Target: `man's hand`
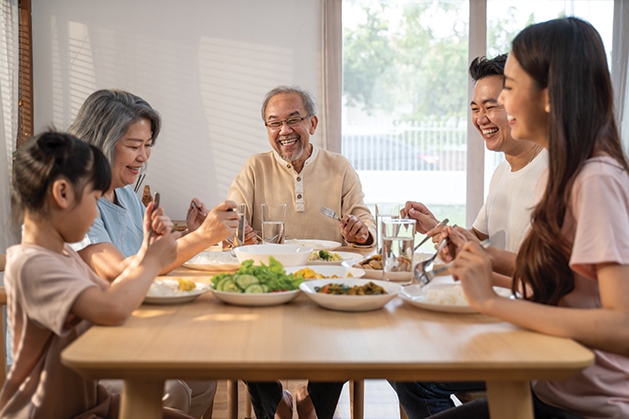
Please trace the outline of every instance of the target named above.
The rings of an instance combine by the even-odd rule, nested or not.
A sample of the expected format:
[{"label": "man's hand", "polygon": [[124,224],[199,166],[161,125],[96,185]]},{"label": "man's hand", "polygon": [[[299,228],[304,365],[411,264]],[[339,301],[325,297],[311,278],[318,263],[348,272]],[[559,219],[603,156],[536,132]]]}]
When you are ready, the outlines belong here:
[{"label": "man's hand", "polygon": [[[411,201],[407,201],[404,208],[400,212],[401,218],[411,218],[417,220],[416,227],[419,233],[425,234],[436,226],[440,222],[434,216],[432,212],[422,203]],[[439,233],[436,230],[433,235]]]},{"label": "man's hand", "polygon": [[373,242],[373,238],[370,236],[368,228],[363,221],[356,216],[347,214],[340,220],[339,226],[342,234],[347,243],[370,244]]}]

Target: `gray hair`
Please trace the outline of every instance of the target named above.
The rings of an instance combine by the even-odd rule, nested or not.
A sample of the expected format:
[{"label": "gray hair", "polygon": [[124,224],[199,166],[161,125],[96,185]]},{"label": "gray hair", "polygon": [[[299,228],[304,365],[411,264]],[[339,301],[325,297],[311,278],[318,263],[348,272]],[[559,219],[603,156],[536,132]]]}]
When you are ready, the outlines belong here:
[{"label": "gray hair", "polygon": [[271,98],[279,94],[289,94],[294,93],[298,94],[301,98],[307,113],[308,117],[316,114],[316,106],[315,99],[312,93],[298,86],[290,86],[282,85],[278,86],[271,90],[266,94],[262,105],[261,112],[262,119],[265,121],[265,116],[267,105]]},{"label": "gray hair", "polygon": [[116,143],[127,131],[131,125],[141,119],[150,120],[153,146],[161,128],[161,116],[144,99],[125,91],[111,89],[97,90],[88,97],[79,110],[76,118],[67,131],[82,140],[100,149],[105,154],[111,165],[114,158],[114,147]]}]

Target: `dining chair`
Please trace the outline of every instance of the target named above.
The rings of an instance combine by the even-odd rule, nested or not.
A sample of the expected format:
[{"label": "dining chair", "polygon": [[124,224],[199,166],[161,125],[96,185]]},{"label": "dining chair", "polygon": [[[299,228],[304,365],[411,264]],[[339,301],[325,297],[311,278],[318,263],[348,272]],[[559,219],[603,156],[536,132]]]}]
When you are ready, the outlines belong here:
[{"label": "dining chair", "polygon": [[[0,311],[0,378],[0,388],[3,386],[6,378],[7,361],[6,354],[5,337],[5,333],[4,320],[2,314],[1,316],[2,311]],[[0,309],[7,304],[7,298],[6,291],[4,286],[0,286]],[[6,254],[0,254],[0,272],[4,272],[6,263]]]}]

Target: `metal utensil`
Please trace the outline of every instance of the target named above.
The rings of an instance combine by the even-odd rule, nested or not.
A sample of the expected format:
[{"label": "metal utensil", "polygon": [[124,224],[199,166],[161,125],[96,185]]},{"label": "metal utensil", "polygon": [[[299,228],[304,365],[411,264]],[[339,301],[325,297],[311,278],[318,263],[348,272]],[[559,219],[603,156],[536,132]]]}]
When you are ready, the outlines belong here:
[{"label": "metal utensil", "polygon": [[[320,211],[323,215],[332,218],[340,222],[341,222],[341,217],[339,217],[335,211],[329,208],[321,206]],[[366,239],[369,237],[369,234],[363,234],[361,238]]]},{"label": "metal utensil", "polygon": [[[436,276],[440,273],[447,270],[453,266],[454,260],[434,270],[434,261],[436,257],[445,245],[447,239],[444,239],[440,244],[436,254],[430,258],[417,264],[414,269],[414,277],[422,287],[428,284]],[[491,244],[489,238],[480,242],[480,244],[483,249],[487,249]]]},{"label": "metal utensil", "polygon": [[335,211],[329,208],[321,206],[323,207],[320,208],[320,212],[324,215],[328,217],[332,218],[340,222],[341,220],[341,218],[337,215]]},{"label": "metal utensil", "polygon": [[[446,218],[445,219],[438,223],[433,229],[436,228],[446,226],[450,219]],[[416,250],[429,239],[432,237],[427,235],[426,236],[419,244],[415,246],[414,251],[418,251]]]}]

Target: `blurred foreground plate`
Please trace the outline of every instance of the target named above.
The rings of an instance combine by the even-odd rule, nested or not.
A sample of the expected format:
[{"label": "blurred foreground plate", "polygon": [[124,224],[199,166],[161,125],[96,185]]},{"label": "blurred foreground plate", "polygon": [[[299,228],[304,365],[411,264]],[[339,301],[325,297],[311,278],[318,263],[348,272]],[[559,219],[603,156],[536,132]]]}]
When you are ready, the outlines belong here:
[{"label": "blurred foreground plate", "polygon": [[332,241],[323,240],[307,239],[291,239],[284,242],[288,244],[293,244],[297,245],[311,248],[314,250],[327,250],[331,251],[341,246],[342,244],[338,242]]}]

